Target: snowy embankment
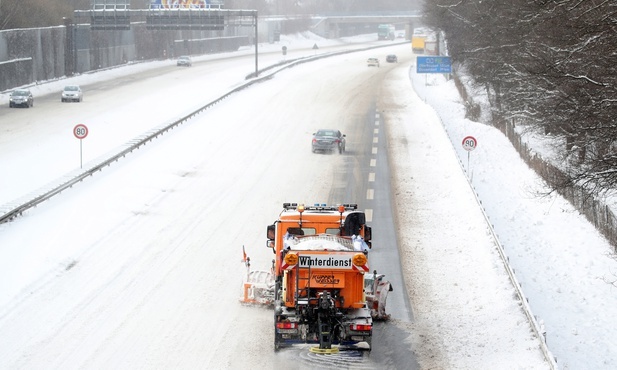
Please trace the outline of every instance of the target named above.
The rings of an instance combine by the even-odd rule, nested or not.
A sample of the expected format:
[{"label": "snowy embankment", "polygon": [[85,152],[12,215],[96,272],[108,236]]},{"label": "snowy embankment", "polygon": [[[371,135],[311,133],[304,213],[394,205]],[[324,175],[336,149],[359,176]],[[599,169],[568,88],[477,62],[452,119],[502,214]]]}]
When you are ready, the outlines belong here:
[{"label": "snowy embankment", "polygon": [[[465,119],[464,108],[453,82],[440,75],[424,76],[411,73],[413,87],[421,99],[432,107],[443,127],[465,173],[505,251],[506,258],[523,290],[532,312],[544,328],[548,347],[561,369],[611,369],[617,361],[617,347],[610,340],[617,335],[617,322],[613,319],[617,313],[617,290],[614,285],[617,268],[612,247],[587,219],[562,197],[556,194],[541,196],[546,193],[547,186],[522,160],[507,138],[494,127]],[[427,151],[411,157],[415,165],[418,158],[432,163],[437,148],[434,137],[419,137],[418,132],[407,129],[407,138],[411,134],[414,142],[427,147]],[[477,139],[478,145],[474,151],[466,152],[462,145],[462,139],[470,134]],[[473,275],[478,273],[477,260],[469,260],[469,265],[461,264],[459,268],[467,268]],[[432,168],[444,183],[451,178],[452,172],[438,174],[438,169]],[[469,213],[460,214],[459,223],[469,224]],[[451,203],[443,205],[449,211],[462,205]],[[466,255],[474,248],[472,244],[461,254]],[[447,200],[452,193],[444,191],[443,195]],[[496,330],[495,335],[503,336],[503,330]],[[455,237],[451,243],[461,243]]]},{"label": "snowy embankment", "polygon": [[414,309],[413,337],[410,341],[422,368],[479,369],[513,367],[532,369],[550,369],[540,349],[541,341],[534,334],[493,241],[490,230],[442,125],[438,114],[415,93],[405,94],[399,92],[412,91],[409,69],[399,69],[388,78],[380,106],[387,127],[395,178],[394,185],[399,223],[402,265],[406,267],[406,282]]},{"label": "snowy embankment", "polygon": [[[608,255],[611,249],[587,221],[560,197],[540,198],[534,195],[543,184],[524,164],[498,129],[466,120],[453,84],[438,76],[429,82],[408,71],[413,57],[407,48],[395,49],[402,63],[388,75],[378,107],[388,132],[394,176],[402,264],[406,269],[406,281],[414,307],[414,323],[391,322],[413,332],[408,344],[416,352],[423,369],[548,368],[508,278],[473,192],[478,194],[536,316],[545,323],[549,347],[557,358],[561,369],[610,369],[617,361],[617,347],[610,341],[617,333],[615,288],[605,282],[614,279],[617,265]],[[109,173],[119,172],[136,184],[131,188],[126,181],[113,192],[103,186],[112,176],[88,185],[101,191],[101,204],[86,195],[78,206],[66,197],[53,200],[50,206],[67,208],[66,217],[40,223],[35,233],[28,232],[26,223],[53,216],[47,207],[2,228],[3,245],[19,245],[7,253],[4,298],[35,277],[52,271],[58,277],[47,283],[59,290],[36,289],[24,296],[24,301],[34,300],[36,307],[3,323],[7,333],[20,333],[15,337],[5,337],[2,348],[15,364],[68,364],[146,365],[181,364],[189,368],[205,363],[217,368],[234,368],[233,364],[248,359],[259,365],[271,360],[263,349],[270,344],[251,342],[252,348],[245,347],[248,325],[271,327],[268,314],[258,323],[225,308],[206,305],[208,296],[236,300],[233,289],[210,283],[228,273],[204,246],[241,245],[248,236],[219,235],[223,222],[205,222],[211,214],[242,202],[257,206],[255,194],[286,193],[278,188],[265,188],[265,181],[247,182],[246,170],[258,178],[264,174],[260,166],[229,166],[211,169],[218,161],[196,162],[207,153],[218,159],[228,148],[210,148],[200,140],[180,168],[163,167],[164,155],[151,167],[151,177],[133,175],[145,170],[125,163]],[[266,137],[269,142],[288,141],[290,136],[304,141],[302,134],[283,126]],[[197,206],[181,196],[199,192],[208,198],[198,218],[185,216]],[[472,134],[478,139],[478,148],[468,157],[459,144],[462,137]],[[114,276],[106,276],[112,264],[95,264],[111,256],[116,264],[128,254],[126,265]],[[219,343],[203,344],[204,333],[227,334],[227,350]],[[98,285],[106,291],[86,295],[82,305],[70,306],[79,288],[87,292]],[[178,251],[156,249],[164,232]],[[243,320],[234,333],[223,325],[230,316]],[[172,234],[173,223],[193,226],[179,237]],[[42,329],[69,307],[74,307],[48,332]],[[246,230],[272,220],[255,220],[253,216],[242,225]],[[152,268],[154,261],[169,269],[169,274],[161,277]],[[190,256],[176,264],[165,256],[182,252]],[[192,290],[195,281],[211,288],[196,296]],[[187,333],[197,333],[187,347],[177,340]],[[202,320],[208,308],[222,323]],[[100,230],[107,221],[114,232],[99,234],[86,232]],[[225,179],[229,180],[220,192],[206,190]],[[91,244],[94,250],[85,255],[74,252]],[[84,217],[84,210],[97,210],[95,218]],[[115,121],[110,110],[102,128]],[[240,200],[232,188],[241,187],[240,194],[251,194]],[[254,163],[255,157],[242,157],[240,163]],[[185,143],[176,155],[191,152]],[[216,255],[234,256],[232,252],[222,249]],[[248,238],[260,239],[262,227]],[[100,268],[100,281],[89,281]],[[166,288],[159,291],[152,288],[152,281]],[[172,198],[162,210],[157,207],[167,198]],[[24,249],[24,239],[30,240],[32,249]],[[141,333],[143,340],[134,343],[135,333]],[[118,215],[132,221],[118,224]],[[106,76],[81,76],[95,81]],[[174,223],[162,216],[175,214]],[[176,210],[172,204],[185,205],[185,209]],[[189,240],[197,247],[185,250]],[[286,116],[297,117],[291,107]],[[55,90],[59,85],[36,88]],[[79,335],[90,332],[87,342]],[[218,176],[216,182],[209,181],[213,173]],[[145,152],[135,155],[145,161]],[[132,303],[130,315],[123,312]],[[313,165],[314,157],[303,165]],[[124,230],[131,238],[118,234]],[[119,326],[110,329],[112,320]]]}]

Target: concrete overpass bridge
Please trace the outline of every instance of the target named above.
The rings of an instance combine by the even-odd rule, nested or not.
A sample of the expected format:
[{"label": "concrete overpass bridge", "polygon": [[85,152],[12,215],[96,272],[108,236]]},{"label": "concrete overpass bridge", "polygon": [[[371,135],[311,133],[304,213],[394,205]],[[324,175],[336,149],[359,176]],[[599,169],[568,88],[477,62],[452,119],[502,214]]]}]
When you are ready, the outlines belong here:
[{"label": "concrete overpass bridge", "polygon": [[262,28],[271,40],[274,35],[281,30],[281,24],[294,18],[311,19],[311,30],[315,33],[326,38],[336,38],[360,34],[377,33],[378,24],[394,24],[398,32],[405,32],[406,38],[410,39],[414,27],[421,26],[422,20],[421,12],[417,12],[411,12],[388,14],[354,15],[333,14],[331,15],[293,16],[270,16],[259,19],[266,22],[265,28]]},{"label": "concrete overpass bridge", "polygon": [[[420,12],[409,12],[411,13],[387,14],[363,15],[345,15],[317,16],[313,18],[315,22],[313,28],[314,32],[324,37],[331,38],[335,38],[349,36],[353,34],[377,32],[377,28],[379,24],[392,24],[396,27],[397,31],[404,31],[406,35],[411,35],[413,28],[420,25],[422,17]],[[362,29],[364,32],[357,32]]]}]

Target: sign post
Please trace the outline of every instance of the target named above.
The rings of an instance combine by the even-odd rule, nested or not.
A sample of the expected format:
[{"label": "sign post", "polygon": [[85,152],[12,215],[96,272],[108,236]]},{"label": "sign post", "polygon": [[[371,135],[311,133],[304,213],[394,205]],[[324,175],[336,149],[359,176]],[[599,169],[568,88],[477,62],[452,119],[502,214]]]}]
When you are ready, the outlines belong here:
[{"label": "sign post", "polygon": [[433,73],[448,74],[452,73],[451,57],[446,56],[417,56],[417,73]]},{"label": "sign post", "polygon": [[467,166],[468,170],[470,169],[469,165],[470,159],[470,154],[477,146],[477,141],[475,137],[471,136],[465,136],[467,137],[463,138],[462,143],[463,148],[467,151],[468,157],[468,162]]},{"label": "sign post", "polygon": [[[419,74],[425,74],[425,86],[427,86],[427,81],[428,77],[427,74],[452,74],[452,65],[451,58],[447,56],[417,56],[416,67],[416,72]],[[425,99],[426,102],[426,96]]]},{"label": "sign post", "polygon": [[82,141],[88,134],[88,127],[83,124],[78,124],[73,128],[73,132],[74,136],[80,140],[80,168],[83,168],[82,153]]}]

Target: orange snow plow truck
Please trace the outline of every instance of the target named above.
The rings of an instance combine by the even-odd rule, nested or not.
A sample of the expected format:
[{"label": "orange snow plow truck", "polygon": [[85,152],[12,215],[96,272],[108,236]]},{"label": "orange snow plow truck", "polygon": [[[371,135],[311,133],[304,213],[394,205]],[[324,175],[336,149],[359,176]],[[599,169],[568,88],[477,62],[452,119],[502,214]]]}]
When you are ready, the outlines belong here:
[{"label": "orange snow plow truck", "polygon": [[373,320],[385,320],[390,317],[385,312],[386,297],[391,288],[383,276],[369,270],[369,257],[371,246],[371,228],[367,226],[365,213],[357,210],[357,204],[345,204],[334,206],[320,205],[306,206],[295,203],[283,203],[283,209],[275,223],[267,227],[267,244],[275,254],[271,271],[250,271],[250,259],[244,258],[247,268],[247,276],[244,283],[242,302],[268,304],[274,308],[274,349],[278,350],[298,343],[314,343],[320,346],[310,348],[313,352],[330,353],[342,348],[371,349]]}]

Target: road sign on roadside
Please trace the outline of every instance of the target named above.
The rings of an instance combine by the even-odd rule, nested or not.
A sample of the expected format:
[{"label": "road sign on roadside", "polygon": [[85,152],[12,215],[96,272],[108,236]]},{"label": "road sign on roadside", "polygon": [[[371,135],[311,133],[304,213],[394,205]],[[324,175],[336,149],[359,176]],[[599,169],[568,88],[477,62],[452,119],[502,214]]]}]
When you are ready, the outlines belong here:
[{"label": "road sign on roadside", "polygon": [[466,136],[462,141],[462,145],[465,150],[466,150],[468,155],[467,160],[467,171],[472,174],[469,176],[470,181],[473,181],[473,174],[470,170],[470,154],[477,146],[477,141],[475,137],[471,136]]},{"label": "road sign on roadside", "polygon": [[477,146],[477,140],[472,136],[467,136],[463,139],[462,144],[463,148],[468,151],[473,151]]},{"label": "road sign on roadside", "polygon": [[447,74],[452,73],[451,58],[446,56],[417,56],[417,73],[438,73]]},{"label": "road sign on roadside", "polygon": [[83,168],[83,157],[82,142],[85,137],[87,137],[88,133],[88,129],[86,125],[82,124],[77,124],[73,129],[73,133],[76,138],[80,139],[80,168]]},{"label": "road sign on roadside", "polygon": [[79,124],[74,127],[73,132],[74,136],[80,140],[85,138],[88,134],[88,127],[83,124]]}]

